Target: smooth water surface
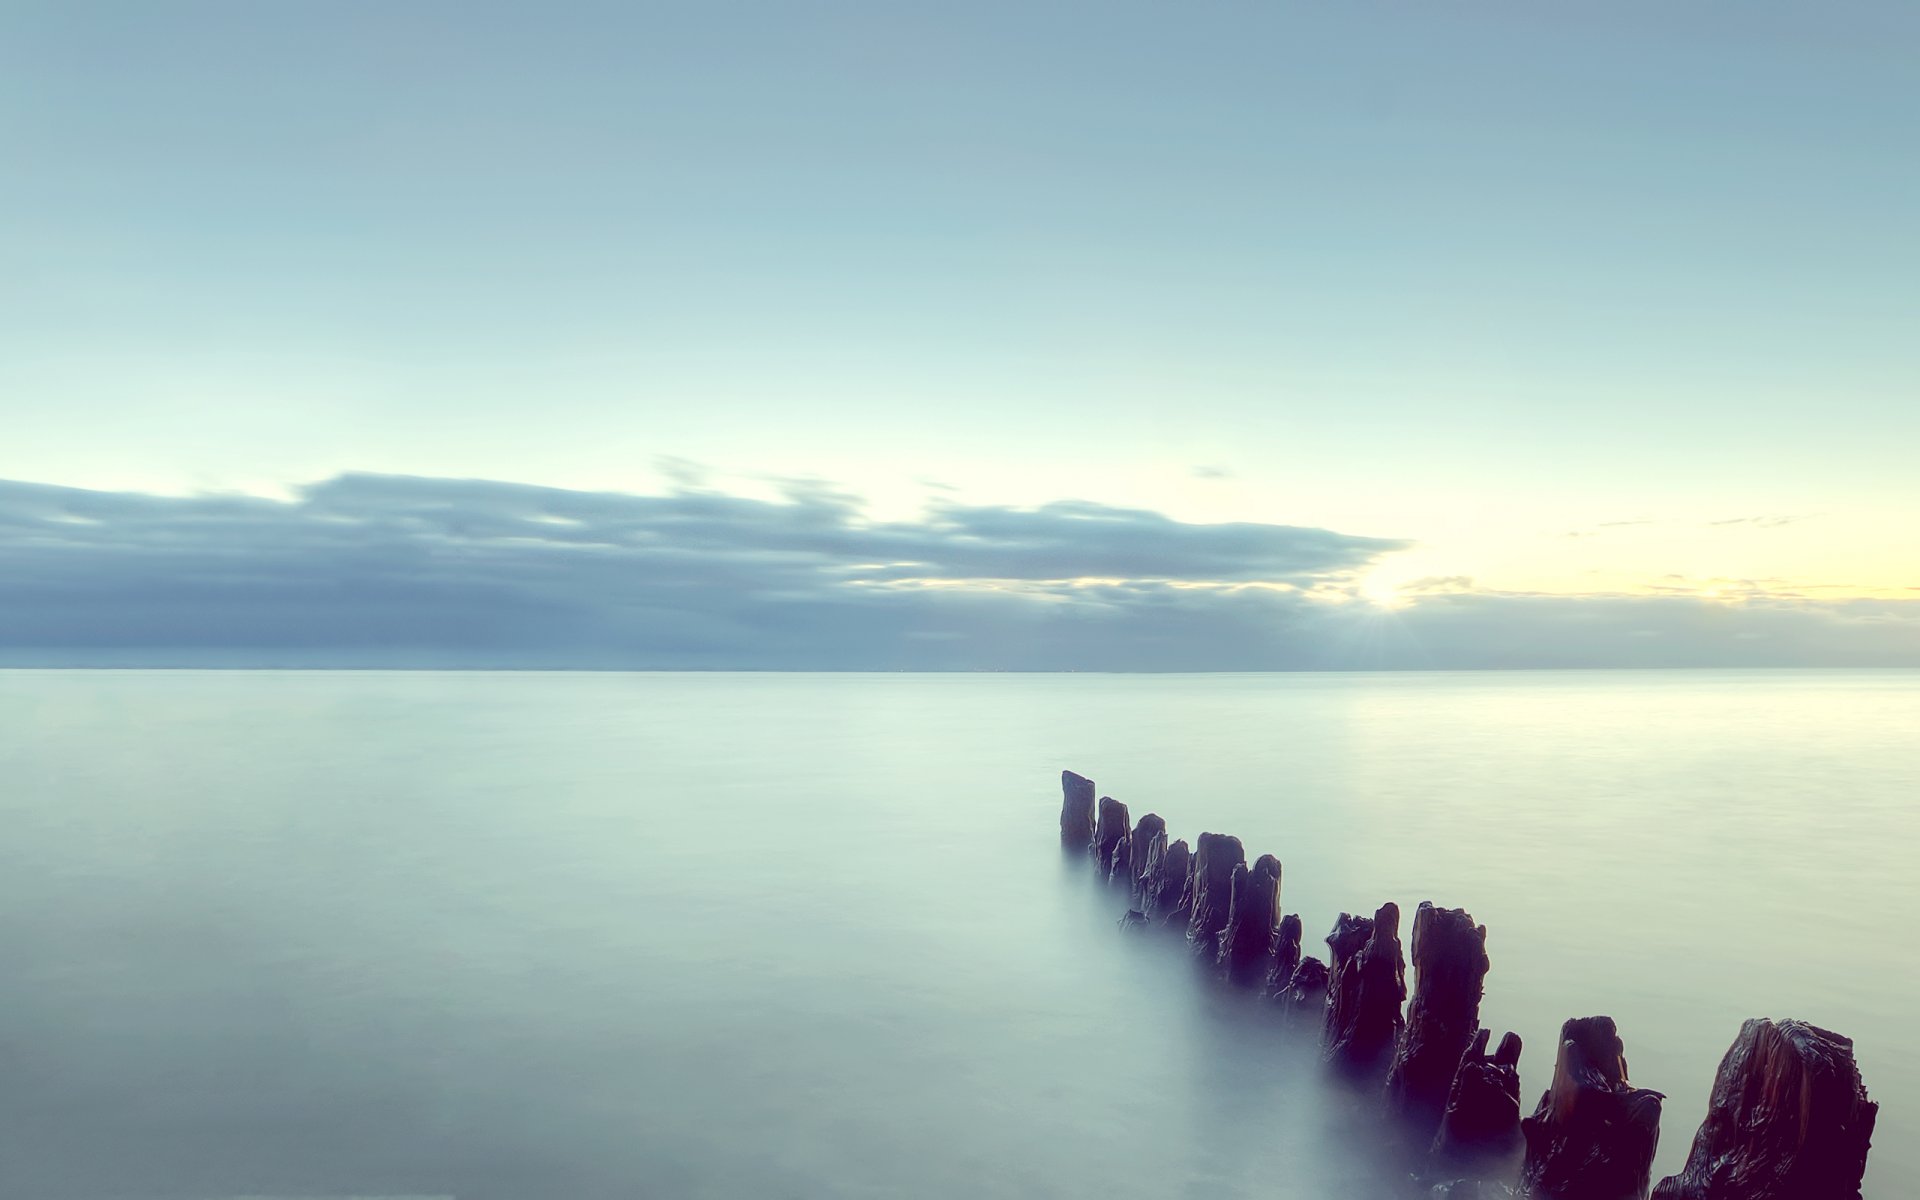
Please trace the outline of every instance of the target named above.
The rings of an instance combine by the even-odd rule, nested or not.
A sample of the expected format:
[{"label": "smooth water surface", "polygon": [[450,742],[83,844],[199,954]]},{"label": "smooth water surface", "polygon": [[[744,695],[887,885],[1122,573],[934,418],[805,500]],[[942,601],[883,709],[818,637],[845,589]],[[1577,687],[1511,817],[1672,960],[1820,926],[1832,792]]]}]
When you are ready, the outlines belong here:
[{"label": "smooth water surface", "polygon": [[1527,1107],[1544,1087],[1560,1020],[1603,1011],[1619,1020],[1636,1082],[1668,1093],[1660,1172],[1684,1158],[1718,1060],[1746,1016],[1799,1016],[1852,1036],[1881,1115],[1866,1193],[1884,1200],[1920,1193],[1920,1054],[1906,1020],[1920,977],[1908,929],[1918,899],[1920,676],[1910,672],[1566,672],[1377,675],[1045,676],[0,672],[0,1196],[40,1199],[428,1194],[482,1200],[642,1197],[1372,1197],[1380,1186],[1346,1136],[1357,1118],[1312,1067],[1311,1043],[1190,975],[1172,946],[1117,934],[1118,904],[1059,857],[1058,771],[1070,766],[1180,836],[1223,830],[1285,860],[1284,907],[1304,914],[1311,951],[1338,911],[1428,900],[1469,909],[1490,928],[1485,1023],[1522,1033]]}]

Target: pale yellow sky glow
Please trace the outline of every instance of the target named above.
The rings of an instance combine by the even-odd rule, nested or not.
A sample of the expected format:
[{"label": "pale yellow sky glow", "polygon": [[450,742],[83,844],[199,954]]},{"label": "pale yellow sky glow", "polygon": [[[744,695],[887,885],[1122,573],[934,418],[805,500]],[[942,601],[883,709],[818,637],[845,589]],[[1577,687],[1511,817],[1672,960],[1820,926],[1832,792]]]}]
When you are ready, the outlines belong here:
[{"label": "pale yellow sky glow", "polygon": [[[1216,467],[1158,462],[1131,470],[1087,470],[1087,464],[1065,464],[1051,480],[1067,490],[1058,493],[994,472],[948,471],[930,488],[926,478],[871,473],[845,485],[868,501],[868,516],[878,520],[915,520],[938,502],[1035,505],[1066,497],[1151,509],[1190,523],[1248,522],[1318,526],[1346,533],[1411,539],[1412,548],[1386,555],[1358,581],[1363,596],[1403,603],[1424,593],[1470,590],[1556,595],[1710,595],[1730,600],[1757,595],[1827,600],[1849,598],[1920,599],[1920,512],[1830,507],[1824,511],[1795,511],[1702,502],[1691,495],[1669,508],[1624,506],[1612,512],[1562,495],[1499,504],[1471,494],[1395,494],[1377,485],[1346,495],[1302,495],[1302,489]],[[778,473],[714,473],[710,485],[732,492],[772,498]],[[662,481],[650,479],[636,485],[650,489]]]}]

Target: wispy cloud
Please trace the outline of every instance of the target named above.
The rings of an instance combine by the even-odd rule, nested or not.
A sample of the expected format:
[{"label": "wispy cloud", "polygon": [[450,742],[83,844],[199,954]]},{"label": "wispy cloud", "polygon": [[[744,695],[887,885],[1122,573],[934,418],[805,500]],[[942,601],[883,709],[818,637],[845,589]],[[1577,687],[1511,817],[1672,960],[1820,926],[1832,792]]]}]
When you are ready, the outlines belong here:
[{"label": "wispy cloud", "polygon": [[1599,536],[1602,531],[1623,528],[1653,525],[1661,522],[1652,518],[1637,518],[1600,522],[1590,527],[1564,531],[1558,536],[1568,539],[1581,539]]},{"label": "wispy cloud", "polygon": [[1920,663],[1920,601],[1787,601],[1757,591],[1732,604],[1691,595],[1562,597],[1484,593],[1463,576],[1422,579],[1397,589],[1408,601],[1387,609],[1356,598],[1363,571],[1409,543],[1306,527],[1247,523],[1191,525],[1151,512],[1069,500],[1029,509],[936,502],[917,521],[869,521],[860,498],[823,481],[787,481],[777,500],[737,496],[687,483],[661,496],[583,492],[488,481],[346,475],[297,490],[289,501],[240,496],[169,497],[0,482],[0,662],[57,664],[415,665],[867,669],[1259,669],[1366,667]]},{"label": "wispy cloud", "polygon": [[1475,582],[1472,577],[1463,575],[1421,577],[1396,585],[1394,590],[1401,595],[1463,594],[1475,591]]},{"label": "wispy cloud", "polygon": [[1714,520],[1707,523],[1712,527],[1717,527],[1745,525],[1763,528],[1778,528],[1808,519],[1804,516],[1794,515],[1756,515]]},{"label": "wispy cloud", "polygon": [[[1694,527],[1690,522],[1682,522],[1675,519],[1644,517],[1600,522],[1592,526],[1563,531],[1558,536],[1565,539],[1582,539],[1596,537],[1606,531],[1638,527],[1685,524]],[[1712,528],[1744,526],[1769,529],[1782,527],[1810,519],[1807,515],[1774,515],[1762,514],[1710,520],[1697,524],[1701,528]]]},{"label": "wispy cloud", "polygon": [[658,455],[653,460],[656,471],[679,490],[691,490],[705,487],[712,475],[711,469],[702,463],[676,455]]}]

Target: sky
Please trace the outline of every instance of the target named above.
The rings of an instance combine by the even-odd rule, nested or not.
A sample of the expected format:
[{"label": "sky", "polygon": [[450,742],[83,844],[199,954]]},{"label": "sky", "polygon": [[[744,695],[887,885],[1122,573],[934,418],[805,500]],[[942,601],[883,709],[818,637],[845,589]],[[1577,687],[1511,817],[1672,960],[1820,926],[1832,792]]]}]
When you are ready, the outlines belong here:
[{"label": "sky", "polygon": [[0,6],[0,481],[0,662],[1153,669],[1451,665],[1920,665],[1920,235],[1919,9],[1908,3],[906,3],[38,3]]}]

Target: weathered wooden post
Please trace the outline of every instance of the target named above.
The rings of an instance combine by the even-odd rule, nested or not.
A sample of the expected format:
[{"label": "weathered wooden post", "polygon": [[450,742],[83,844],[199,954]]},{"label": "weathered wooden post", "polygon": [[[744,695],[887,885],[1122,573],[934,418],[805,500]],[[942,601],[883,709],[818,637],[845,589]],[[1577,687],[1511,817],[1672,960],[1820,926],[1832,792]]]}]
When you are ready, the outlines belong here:
[{"label": "weathered wooden post", "polygon": [[1405,998],[1404,959],[1398,935],[1399,909],[1391,901],[1381,906],[1372,919],[1342,913],[1327,939],[1331,954],[1324,1046],[1326,1061],[1357,1077],[1373,1076],[1376,1083],[1397,1043],[1403,1026],[1402,1005]]},{"label": "weathered wooden post", "polygon": [[1478,1029],[1484,977],[1490,965],[1485,949],[1486,930],[1462,909],[1438,909],[1430,902],[1421,902],[1413,923],[1410,953],[1417,976],[1404,1030],[1387,1077],[1387,1103],[1406,1122],[1422,1146],[1431,1141],[1447,1104],[1448,1095],[1464,1055]]},{"label": "weathered wooden post", "polygon": [[1718,1068],[1706,1118],[1695,1137],[1684,1170],[1662,1180],[1652,1193],[1656,1200],[1858,1200],[1877,1112],[1861,1080],[1850,1039],[1798,1020],[1748,1019]]},{"label": "weathered wooden post", "polygon": [[1441,1164],[1472,1170],[1509,1159],[1509,1171],[1522,1146],[1520,1088],[1518,1065],[1523,1045],[1518,1035],[1508,1031],[1491,1057],[1485,1052],[1491,1031],[1481,1027],[1463,1056],[1449,1092],[1446,1108],[1431,1148],[1433,1157]]},{"label": "weathered wooden post", "polygon": [[1276,996],[1287,989],[1301,960],[1303,945],[1303,926],[1299,914],[1285,914],[1281,919],[1274,939],[1273,968],[1264,985],[1267,994]]},{"label": "weathered wooden post", "polygon": [[1095,802],[1095,785],[1092,781],[1069,770],[1062,770],[1063,802],[1060,819],[1061,840],[1064,850],[1086,852],[1092,850],[1096,825]]},{"label": "weathered wooden post", "polygon": [[1263,988],[1273,974],[1275,945],[1279,926],[1282,865],[1274,855],[1262,855],[1251,867],[1235,866],[1231,880],[1229,917],[1219,938],[1216,962],[1230,983]]},{"label": "weathered wooden post", "polygon": [[1164,925],[1180,919],[1181,904],[1191,871],[1191,850],[1184,838],[1167,843],[1163,835],[1150,849],[1147,868],[1142,880],[1143,903],[1139,906],[1151,924]]},{"label": "weathered wooden post", "polygon": [[1127,844],[1129,836],[1130,818],[1127,806],[1111,797],[1102,797],[1098,800],[1097,815],[1093,845],[1093,857],[1101,879],[1112,879],[1115,863],[1116,849]]},{"label": "weathered wooden post", "polygon": [[1180,908],[1187,913],[1187,936],[1191,951],[1197,956],[1204,955],[1209,962],[1217,956],[1219,934],[1226,926],[1230,913],[1234,868],[1246,864],[1241,841],[1234,836],[1204,832],[1199,835],[1192,858],[1187,887]]},{"label": "weathered wooden post", "polygon": [[1610,1016],[1574,1018],[1563,1023],[1552,1082],[1533,1114],[1521,1122],[1527,1150],[1521,1177],[1521,1195],[1559,1200],[1643,1200],[1648,1194],[1651,1166],[1658,1140],[1662,1093],[1633,1087],[1628,1081],[1623,1043]]},{"label": "weathered wooden post", "polygon": [[[1130,908],[1143,914],[1148,912],[1146,885],[1156,849],[1163,853],[1167,842],[1165,823],[1157,814],[1149,813],[1138,820],[1126,842],[1126,877]],[[1116,850],[1116,864],[1120,854]]]},{"label": "weathered wooden post", "polygon": [[1329,972],[1327,966],[1316,957],[1309,956],[1300,960],[1284,985],[1274,992],[1272,1000],[1280,1008],[1283,1018],[1289,1023],[1310,1021],[1319,1026],[1324,1026],[1327,1003]]}]

